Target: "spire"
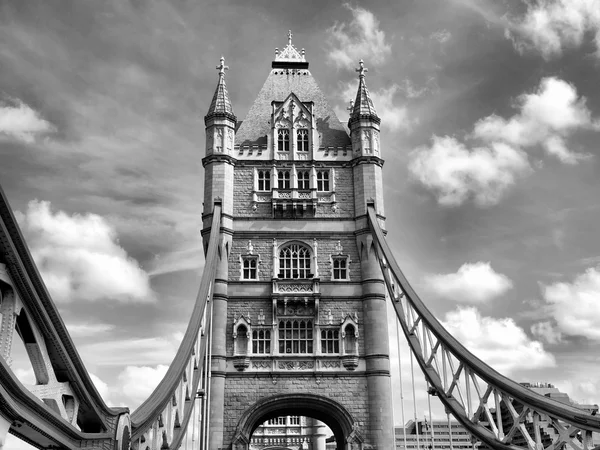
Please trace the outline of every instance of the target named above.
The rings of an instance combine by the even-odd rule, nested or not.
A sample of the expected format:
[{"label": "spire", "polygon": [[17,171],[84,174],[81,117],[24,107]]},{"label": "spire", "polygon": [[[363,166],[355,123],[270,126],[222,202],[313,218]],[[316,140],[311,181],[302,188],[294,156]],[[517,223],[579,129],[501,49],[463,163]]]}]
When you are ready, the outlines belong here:
[{"label": "spire", "polygon": [[365,81],[365,73],[369,70],[364,67],[364,63],[362,59],[359,62],[359,67],[355,69],[359,74],[359,84],[356,98],[354,102],[353,109],[350,115],[350,120],[357,119],[361,117],[369,117],[377,120],[378,121],[380,120],[376,112],[368,90]]},{"label": "spire", "polygon": [[229,69],[229,67],[225,65],[223,55],[220,60],[220,65],[215,68],[219,71],[219,77],[218,84],[208,111],[206,118],[213,115],[223,115],[228,116],[234,120],[236,119],[233,110],[229,97],[225,81],[225,71]]}]

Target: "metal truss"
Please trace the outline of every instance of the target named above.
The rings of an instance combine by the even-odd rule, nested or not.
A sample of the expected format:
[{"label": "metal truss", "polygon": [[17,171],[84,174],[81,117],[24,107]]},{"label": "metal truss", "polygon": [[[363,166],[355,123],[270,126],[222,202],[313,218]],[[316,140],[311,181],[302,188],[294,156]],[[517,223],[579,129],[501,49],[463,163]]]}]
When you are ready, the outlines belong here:
[{"label": "metal truss", "polygon": [[576,450],[592,450],[592,432],[600,432],[600,417],[540,395],[500,374],[473,355],[454,338],[445,329],[425,306],[408,282],[399,267],[386,241],[374,208],[369,206],[368,215],[375,253],[380,265],[386,286],[400,324],[413,354],[430,386],[430,394],[437,396],[446,408],[475,438],[491,448],[519,450],[557,450],[565,448]]}]

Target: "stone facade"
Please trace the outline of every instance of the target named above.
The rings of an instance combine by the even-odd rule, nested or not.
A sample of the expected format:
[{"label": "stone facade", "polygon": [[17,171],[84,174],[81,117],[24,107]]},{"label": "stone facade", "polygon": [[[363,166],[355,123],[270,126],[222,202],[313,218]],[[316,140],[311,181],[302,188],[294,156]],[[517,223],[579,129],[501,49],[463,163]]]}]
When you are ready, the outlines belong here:
[{"label": "stone facade", "polygon": [[[374,111],[353,110],[349,124],[350,134],[338,120],[309,71],[304,56],[293,47],[290,36],[288,46],[274,59],[270,74],[241,126],[234,115],[225,85],[223,62],[219,70],[219,81],[213,102],[205,119],[207,140],[205,157],[204,236],[212,218],[212,206],[217,200],[222,206],[222,244],[214,288],[210,436],[210,449],[249,449],[253,429],[266,420],[285,415],[306,416],[325,423],[333,431],[339,449],[385,449],[393,447],[393,435],[385,294],[380,269],[373,255],[366,215],[367,203],[372,203],[383,220],[382,164],[378,145],[379,120]],[[357,101],[365,103],[368,95],[361,70]]]}]

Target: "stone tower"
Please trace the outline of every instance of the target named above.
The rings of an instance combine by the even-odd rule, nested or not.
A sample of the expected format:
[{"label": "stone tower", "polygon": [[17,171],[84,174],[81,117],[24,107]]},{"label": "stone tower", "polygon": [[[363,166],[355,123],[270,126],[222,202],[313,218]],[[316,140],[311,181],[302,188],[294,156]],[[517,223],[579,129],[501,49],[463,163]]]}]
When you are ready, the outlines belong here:
[{"label": "stone tower", "polygon": [[[236,120],[225,84],[225,64],[221,59],[217,88],[205,119],[206,140],[203,236],[208,234],[214,201],[222,203],[222,239],[214,289],[209,449],[248,449],[253,430],[264,421],[282,416],[306,416],[325,423],[334,432],[339,449],[394,448],[385,292],[382,277],[374,254],[366,216],[367,205],[373,203],[383,225],[382,164],[379,142],[379,121],[365,83],[365,69],[360,61],[358,90],[346,131],[311,75],[305,53],[294,48],[290,31],[287,46],[276,54],[266,81],[243,123]],[[303,443],[303,448],[321,450],[316,441]]]}]

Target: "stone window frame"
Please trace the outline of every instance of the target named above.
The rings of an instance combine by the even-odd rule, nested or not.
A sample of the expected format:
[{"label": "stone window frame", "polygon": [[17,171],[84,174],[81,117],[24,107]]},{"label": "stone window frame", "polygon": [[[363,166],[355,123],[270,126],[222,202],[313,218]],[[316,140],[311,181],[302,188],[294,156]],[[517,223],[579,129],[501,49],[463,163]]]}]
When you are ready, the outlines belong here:
[{"label": "stone window frame", "polygon": [[[253,254],[240,254],[240,272],[239,281],[259,281],[260,277],[259,273],[259,269],[261,262],[259,255]],[[254,278],[250,277],[246,278],[244,273],[246,269],[245,264],[246,261],[255,261],[255,266],[254,270],[256,271],[256,275]],[[251,271],[251,268],[247,269]]]},{"label": "stone window frame", "polygon": [[[256,327],[252,329],[251,338],[251,355],[271,355],[273,352],[273,335],[271,327],[266,327]],[[261,341],[262,343],[263,341],[265,350],[266,350],[268,344],[268,351],[255,351],[255,342],[258,350]],[[260,332],[263,332],[265,337],[261,339],[260,337],[255,337],[255,332],[258,336]]]},{"label": "stone window frame", "polygon": [[[308,243],[298,240],[291,240],[285,242],[277,247],[276,248],[276,252],[274,256],[274,262],[276,262],[276,266],[275,277],[282,280],[303,280],[315,278],[317,273],[316,266],[317,263],[316,258],[316,251]],[[291,271],[293,276],[294,269],[291,264],[290,268],[282,268],[282,252],[286,249],[293,246],[298,246],[303,247],[307,250],[308,256],[303,260],[308,261],[308,266],[301,269],[306,273],[307,277],[285,277],[286,271]],[[295,272],[299,272],[298,268]]]},{"label": "stone window frame", "polygon": [[[336,255],[331,255],[330,257],[331,277],[331,281],[350,281],[350,265],[351,261],[349,255],[338,254]],[[345,261],[345,268],[335,268],[336,261]],[[340,271],[345,269],[346,277],[336,277],[336,271]]]},{"label": "stone window frame", "polygon": [[[264,169],[255,169],[255,177],[256,181],[255,190],[259,192],[270,192],[272,189],[272,168]],[[262,190],[261,187],[261,181],[262,183]]]},{"label": "stone window frame", "polygon": [[[315,187],[317,192],[322,193],[335,193],[335,185],[334,181],[335,177],[335,168],[320,168],[316,168],[315,179]],[[327,180],[322,176],[327,173]],[[327,185],[324,184],[327,183]]]},{"label": "stone window frame", "polygon": [[282,152],[289,152],[291,149],[290,140],[291,142],[290,135],[290,129],[287,127],[277,127],[277,151]]},{"label": "stone window frame", "polygon": [[296,151],[304,154],[309,152],[310,146],[310,137],[309,139],[310,131],[308,128],[302,127],[298,127],[296,130]]},{"label": "stone window frame", "polygon": [[297,181],[297,190],[307,191],[311,189],[311,172],[309,168],[299,167],[301,168],[296,168],[295,172]]},{"label": "stone window frame", "polygon": [[[282,356],[289,355],[315,355],[315,319],[311,317],[280,317],[277,322],[277,354]],[[288,331],[292,332],[290,338],[287,338]],[[295,346],[296,343],[299,351],[293,351]],[[291,343],[291,347],[286,348],[288,342]],[[306,332],[304,337],[302,337],[302,331]],[[293,326],[298,321],[298,327]],[[304,342],[304,351],[301,351]],[[305,327],[300,326],[305,322]],[[286,324],[282,329],[281,324]],[[294,334],[297,330],[297,336]],[[286,326],[289,322],[290,326]],[[281,351],[282,346],[284,351]],[[283,339],[282,337],[283,330]]]},{"label": "stone window frame", "polygon": [[[319,344],[320,342],[319,351],[319,355],[341,355],[341,347],[342,347],[340,338],[341,336],[341,327],[339,326],[334,327],[330,326],[320,326]],[[334,351],[323,351],[323,346],[324,342],[329,342],[333,343]],[[334,337],[330,338],[326,337],[325,341],[323,338],[323,333],[332,333]],[[337,352],[335,347],[335,345],[337,342]],[[335,336],[337,333],[337,337]]]},{"label": "stone window frame", "polygon": [[[291,167],[290,169],[284,168],[286,169],[277,169],[277,190],[292,190],[292,171]],[[287,177],[281,175],[283,174],[287,174]]]}]

